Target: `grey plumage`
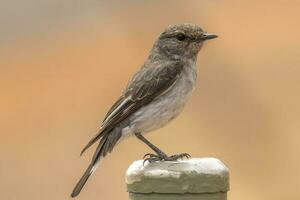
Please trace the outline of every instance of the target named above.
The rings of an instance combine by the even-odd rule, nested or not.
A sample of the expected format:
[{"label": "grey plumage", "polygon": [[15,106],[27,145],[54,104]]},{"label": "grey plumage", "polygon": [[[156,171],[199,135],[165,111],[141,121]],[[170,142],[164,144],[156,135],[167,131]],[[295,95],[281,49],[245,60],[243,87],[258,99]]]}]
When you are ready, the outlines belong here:
[{"label": "grey plumage", "polygon": [[89,142],[83,149],[81,155],[92,145],[99,140],[100,141],[89,166],[84,174],[74,189],[71,195],[73,197],[77,196],[89,177],[95,171],[98,161],[112,151],[115,145],[127,136],[133,133],[145,133],[163,126],[176,117],[182,109],[195,85],[197,72],[196,69],[196,59],[198,51],[201,49],[203,41],[207,39],[211,39],[217,36],[205,34],[201,28],[195,25],[187,24],[183,24],[173,26],[167,29],[159,36],[152,49],[148,58],[139,71],[135,74],[122,94],[108,112],[103,121],[101,129]]}]

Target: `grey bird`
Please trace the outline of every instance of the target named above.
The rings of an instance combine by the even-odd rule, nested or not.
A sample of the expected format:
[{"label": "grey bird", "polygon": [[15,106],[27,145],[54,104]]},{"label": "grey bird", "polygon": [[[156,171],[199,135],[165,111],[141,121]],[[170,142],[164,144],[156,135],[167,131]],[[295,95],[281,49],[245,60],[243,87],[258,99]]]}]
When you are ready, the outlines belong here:
[{"label": "grey bird", "polygon": [[96,169],[100,160],[113,150],[116,144],[128,136],[133,135],[150,147],[156,154],[145,154],[145,161],[153,162],[156,161],[173,161],[185,157],[190,157],[187,153],[169,156],[145,138],[143,134],[162,127],[176,117],[182,110],[195,85],[197,76],[196,62],[198,52],[202,47],[204,42],[217,37],[216,35],[205,32],[197,25],[189,24],[179,24],[168,28],[162,32],[154,44],[149,56],[139,70],[130,81],[120,97],[113,105],[104,118],[100,131],[93,137],[83,149],[81,155],[92,145],[99,140],[98,145],[90,164],[72,192],[71,197],[76,197],[80,192],[88,179]]}]

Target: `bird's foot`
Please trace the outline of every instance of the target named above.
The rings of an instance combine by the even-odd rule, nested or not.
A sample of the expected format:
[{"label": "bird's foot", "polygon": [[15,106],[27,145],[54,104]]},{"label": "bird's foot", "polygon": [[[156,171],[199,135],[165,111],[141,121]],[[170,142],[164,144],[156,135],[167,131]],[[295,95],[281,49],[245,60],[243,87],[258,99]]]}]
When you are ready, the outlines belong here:
[{"label": "bird's foot", "polygon": [[146,154],[143,158],[144,158],[144,162],[143,163],[147,162],[148,161],[150,163],[158,161],[177,161],[179,159],[187,158],[188,160],[191,156],[187,153],[183,153],[170,156],[164,155],[158,155],[150,153]]},{"label": "bird's foot", "polygon": [[184,158],[188,159],[191,158],[190,154],[186,153],[180,153],[182,154],[177,154],[173,155],[168,158],[169,160],[166,161],[175,161],[179,159],[184,159]]}]

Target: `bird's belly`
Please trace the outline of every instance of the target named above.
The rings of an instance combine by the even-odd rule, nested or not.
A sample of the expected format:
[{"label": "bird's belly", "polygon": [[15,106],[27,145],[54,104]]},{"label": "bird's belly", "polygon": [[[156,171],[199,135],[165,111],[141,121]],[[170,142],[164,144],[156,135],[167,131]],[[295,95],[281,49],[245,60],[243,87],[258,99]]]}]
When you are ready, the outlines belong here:
[{"label": "bird's belly", "polygon": [[142,133],[148,132],[152,130],[157,129],[163,126],[169,122],[177,116],[183,108],[184,104],[180,102],[174,102],[174,99],[167,100],[163,99],[165,100],[158,101],[145,107],[145,108],[140,109],[133,117],[132,124],[131,122],[131,127],[137,132],[144,132]]},{"label": "bird's belly", "polygon": [[162,127],[172,120],[177,117],[182,110],[193,88],[193,84],[188,81],[184,79],[179,80],[172,89],[163,95],[159,97],[149,104],[139,110],[131,116],[131,130],[134,132],[140,132],[145,133]]}]

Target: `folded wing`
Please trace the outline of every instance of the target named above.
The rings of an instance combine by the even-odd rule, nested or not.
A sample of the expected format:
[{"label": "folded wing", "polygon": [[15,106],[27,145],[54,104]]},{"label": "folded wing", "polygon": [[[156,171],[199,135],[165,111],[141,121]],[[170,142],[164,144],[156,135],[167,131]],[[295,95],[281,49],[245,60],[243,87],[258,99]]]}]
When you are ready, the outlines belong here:
[{"label": "folded wing", "polygon": [[180,63],[176,62],[164,66],[160,66],[148,68],[144,67],[134,76],[124,93],[116,102],[111,108],[104,119],[102,126],[100,130],[89,142],[82,150],[81,154],[98,140],[106,134],[107,134],[118,124],[135,112],[140,108],[145,105],[149,103],[154,99],[159,96],[166,92],[173,86],[180,75],[184,66]]}]

